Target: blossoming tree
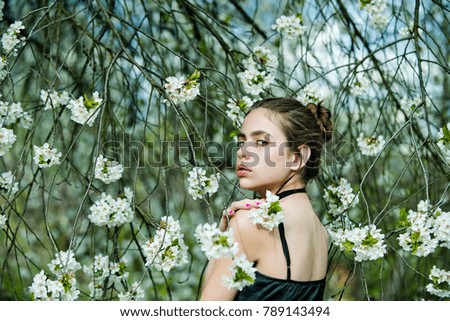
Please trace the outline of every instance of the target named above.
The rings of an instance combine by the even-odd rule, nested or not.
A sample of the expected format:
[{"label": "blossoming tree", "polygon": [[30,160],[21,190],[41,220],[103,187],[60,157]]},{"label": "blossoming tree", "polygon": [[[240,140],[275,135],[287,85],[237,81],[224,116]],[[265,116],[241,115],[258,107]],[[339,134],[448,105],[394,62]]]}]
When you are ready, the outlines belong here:
[{"label": "blossoming tree", "polygon": [[[189,0],[155,1],[25,1],[20,7],[0,0],[0,267],[0,299],[32,300],[195,300],[207,259],[223,256],[233,257],[232,276],[224,279],[225,285],[241,289],[253,282],[255,269],[245,256],[238,256],[232,229],[220,231],[216,223],[231,200],[253,196],[237,187],[234,171],[236,131],[254,100],[271,96],[291,96],[305,103],[322,101],[332,112],[335,125],[334,139],[324,152],[321,177],[308,185],[308,192],[330,235],[329,267],[325,299],[434,300],[450,298],[450,267],[447,259],[450,246],[450,205],[448,200],[450,168],[450,56],[448,7],[442,1],[395,1],[377,0],[341,1],[215,1]],[[277,196],[271,195],[259,210],[248,217],[255,223],[272,230],[284,218]]]}]

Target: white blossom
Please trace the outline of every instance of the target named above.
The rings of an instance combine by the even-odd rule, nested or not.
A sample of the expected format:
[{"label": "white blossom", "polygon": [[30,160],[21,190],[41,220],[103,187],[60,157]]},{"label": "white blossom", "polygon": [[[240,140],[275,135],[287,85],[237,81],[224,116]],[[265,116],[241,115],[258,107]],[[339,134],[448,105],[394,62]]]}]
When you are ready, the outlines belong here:
[{"label": "white blossom", "polygon": [[194,99],[198,96],[200,92],[199,88],[200,84],[198,81],[200,77],[200,72],[196,70],[187,80],[184,76],[178,78],[171,76],[166,78],[163,86],[166,93],[168,99],[164,100],[165,103],[173,102],[176,105],[180,105],[186,102]]},{"label": "white blossom", "polygon": [[257,209],[253,209],[247,214],[254,225],[259,225],[268,230],[271,231],[284,221],[284,214],[282,209],[280,206],[279,197],[273,194],[269,191],[266,191],[266,201],[261,203]]},{"label": "white blossom", "polygon": [[437,241],[439,241],[441,247],[445,247],[450,249],[450,212],[443,212],[439,209],[438,208],[435,212],[434,216],[438,216],[434,219],[433,224],[434,231],[433,232]]},{"label": "white blossom", "polygon": [[375,135],[368,137],[364,137],[364,133],[360,133],[359,137],[357,139],[357,144],[360,150],[362,155],[369,156],[375,156],[379,154],[383,149],[386,143],[383,136],[381,135],[380,134],[377,138]]},{"label": "white blossom", "polygon": [[430,273],[429,278],[431,282],[426,286],[426,290],[430,293],[434,295],[438,296],[442,298],[446,298],[450,297],[450,271],[443,270],[438,268],[434,265]]},{"label": "white blossom", "polygon": [[29,288],[32,295],[32,299],[37,300],[65,300],[72,301],[77,299],[80,292],[76,287],[76,283],[75,272],[81,269],[81,265],[75,260],[73,251],[64,252],[62,251],[56,254],[55,259],[48,264],[50,270],[56,278],[55,280],[50,279],[43,270],[34,276],[32,285]]},{"label": "white blossom", "polygon": [[189,183],[188,192],[193,198],[194,200],[198,199],[202,199],[207,194],[210,196],[217,192],[219,185],[220,173],[210,175],[210,177],[206,176],[206,170],[202,168],[198,167],[194,167],[189,173],[188,182]]},{"label": "white blossom", "polygon": [[372,14],[376,14],[381,12],[385,10],[387,4],[387,0],[374,0],[366,1],[368,0],[362,1],[360,0],[360,7],[368,12]]},{"label": "white blossom", "polygon": [[23,109],[20,102],[16,103],[12,103],[10,104],[6,102],[0,101],[0,122],[3,126],[7,126],[15,124],[23,115]]},{"label": "white blossom", "polygon": [[240,256],[234,258],[232,263],[229,268],[232,272],[231,276],[223,276],[223,283],[228,289],[232,289],[232,288],[236,289],[240,291],[246,286],[250,285],[254,283],[255,277],[256,268],[253,267],[253,263],[247,260],[245,254],[241,254]]},{"label": "white blossom", "polygon": [[439,240],[435,238],[433,234],[435,231],[433,226],[434,222],[434,218],[429,201],[420,201],[417,207],[417,211],[409,210],[407,214],[406,211],[400,212],[401,219],[400,224],[405,228],[404,232],[399,235],[397,239],[399,241],[399,245],[406,251],[411,252],[411,254],[420,257],[425,257],[434,252],[439,245]]},{"label": "white blossom", "polygon": [[237,74],[238,77],[242,83],[244,87],[245,92],[252,95],[258,95],[271,85],[274,81],[274,77],[271,73],[264,70],[260,70],[253,68],[251,68]]},{"label": "white blossom", "polygon": [[4,229],[6,226],[7,219],[6,215],[4,215],[0,214],[0,229]]},{"label": "white blossom", "polygon": [[41,89],[40,96],[41,100],[45,106],[43,110],[47,110],[55,108],[55,109],[62,106],[66,106],[70,101],[70,96],[68,92],[64,91],[60,93],[56,91],[42,90]]},{"label": "white blossom", "polygon": [[437,135],[437,145],[441,152],[444,158],[447,163],[450,163],[450,123],[447,123],[449,124],[443,126],[439,131]]},{"label": "white blossom", "polygon": [[0,81],[1,81],[5,78],[8,73],[7,66],[7,62],[6,57],[0,54]]},{"label": "white blossom", "polygon": [[107,184],[109,184],[120,179],[124,170],[123,166],[116,161],[109,160],[105,157],[103,155],[99,155],[96,159],[95,166],[95,178],[100,180]]},{"label": "white blossom", "polygon": [[171,270],[175,267],[183,265],[188,262],[187,255],[187,247],[184,242],[184,236],[181,232],[179,221],[175,220],[170,216],[161,217],[160,226],[156,231],[154,236],[141,247],[146,258],[146,266],[153,267],[159,271],[169,272]]},{"label": "white blossom", "polygon": [[247,68],[242,72],[238,73],[237,75],[244,87],[246,93],[254,95],[258,95],[270,86],[273,82],[275,78],[266,68],[275,68],[278,64],[276,56],[268,49],[262,46],[258,46],[254,48],[251,56],[243,60],[243,65]]},{"label": "white blossom", "polygon": [[269,49],[262,46],[256,46],[253,50],[253,56],[244,60],[243,62],[247,67],[252,64],[253,68],[267,67],[272,68],[276,68],[278,64],[278,61],[276,56]]},{"label": "white blossom", "polygon": [[33,119],[31,115],[27,112],[23,112],[22,116],[20,119],[19,126],[25,129],[29,129],[32,127],[33,123]]},{"label": "white blossom", "polygon": [[384,30],[388,24],[388,18],[386,13],[384,12],[386,8],[387,4],[387,0],[372,0],[370,1],[360,1],[360,7],[369,13],[369,23],[375,30],[380,31]]},{"label": "white blossom", "polygon": [[385,14],[381,13],[379,14],[375,14],[370,17],[370,21],[369,22],[372,27],[376,30],[380,32],[384,31],[389,23],[388,17]]},{"label": "white blossom", "polygon": [[308,84],[302,89],[297,97],[297,101],[298,99],[302,104],[306,105],[309,103],[314,103],[316,104],[323,100],[321,91],[317,88],[317,86],[310,83],[311,84]]},{"label": "white blossom", "polygon": [[77,123],[82,125],[87,124],[87,126],[91,127],[99,114],[99,110],[102,103],[103,99],[99,97],[99,93],[97,91],[93,93],[92,99],[86,95],[82,96],[75,100],[71,98],[67,104],[67,108],[71,111],[71,119]]},{"label": "white blossom", "polygon": [[201,249],[205,254],[208,259],[215,259],[228,256],[232,257],[237,254],[238,250],[238,244],[234,242],[233,235],[233,229],[231,228],[226,231],[220,231],[218,228],[216,223],[210,224],[206,223],[202,225],[198,225],[195,231],[194,235],[201,246]]},{"label": "white blossom", "polygon": [[289,39],[296,39],[303,35],[306,31],[306,27],[302,25],[301,17],[299,15],[295,16],[294,15],[290,16],[285,16],[283,15],[276,19],[276,23],[272,25],[272,29],[276,30],[280,33],[284,35]]},{"label": "white blossom", "polygon": [[15,21],[3,34],[1,40],[3,50],[6,56],[7,55],[12,54],[13,56],[17,55],[17,50],[19,45],[22,44],[25,39],[25,37],[20,37],[21,33],[21,30],[25,29],[25,27],[21,21]]},{"label": "white blossom", "polygon": [[122,301],[136,301],[139,299],[145,298],[144,297],[144,291],[140,288],[140,284],[138,282],[134,282],[131,287],[132,287],[131,291],[127,291],[126,293],[119,293],[118,296],[119,300]]},{"label": "white blossom", "polygon": [[356,206],[359,201],[359,197],[353,193],[353,190],[351,186],[345,178],[340,178],[337,184],[333,184],[328,186],[324,191],[324,200],[327,201],[329,207],[328,211],[334,218],[340,215],[350,208]]},{"label": "white blossom", "polygon": [[76,261],[74,254],[71,250],[67,251],[68,252],[61,251],[55,255],[55,259],[52,260],[48,265],[49,269],[54,275],[60,277],[64,275],[62,274],[69,273],[74,273],[82,268],[81,264]]},{"label": "white blossom", "polygon": [[337,230],[330,229],[329,233],[333,243],[342,251],[350,252],[351,250],[355,255],[355,260],[360,262],[363,261],[372,261],[383,257],[386,253],[386,246],[384,241],[385,235],[381,233],[381,230],[376,228],[374,224],[361,227],[363,228],[358,227],[351,229],[338,228]]},{"label": "white blossom", "polygon": [[127,186],[125,189],[125,196],[121,196],[114,198],[110,195],[103,192],[100,197],[90,208],[91,213],[87,217],[94,225],[111,227],[120,226],[131,222],[134,218],[134,211],[132,203],[133,201],[133,193]]},{"label": "white blossom", "polygon": [[227,115],[234,123],[235,127],[237,127],[241,126],[245,117],[245,115],[249,110],[250,108],[254,103],[256,101],[247,96],[243,96],[242,98],[238,99],[234,99],[230,98],[228,101],[227,107],[228,107],[227,111]]},{"label": "white blossom", "polygon": [[366,96],[370,87],[371,83],[368,78],[369,77],[363,77],[360,79],[355,81],[352,86],[351,85],[350,91],[354,96],[358,97],[362,97]]},{"label": "white blossom", "polygon": [[48,145],[50,144],[46,143],[41,147],[34,145],[33,149],[34,153],[33,160],[34,158],[34,163],[40,168],[47,168],[56,165],[60,164],[60,157],[62,156],[61,152],[58,152],[57,149],[53,149]]},{"label": "white blossom", "polygon": [[15,178],[10,171],[1,174],[0,179],[0,193],[4,195],[14,195],[18,190],[18,184],[19,183],[15,182]]},{"label": "white blossom", "polygon": [[0,124],[0,156],[2,156],[6,154],[10,149],[16,140],[16,136],[13,131],[12,129],[3,128]]},{"label": "white blossom", "polygon": [[[404,26],[399,29],[399,35],[402,37],[409,37],[414,34],[414,21],[410,21],[408,25],[409,26]],[[423,30],[419,29],[418,30],[419,35],[421,35]]]}]

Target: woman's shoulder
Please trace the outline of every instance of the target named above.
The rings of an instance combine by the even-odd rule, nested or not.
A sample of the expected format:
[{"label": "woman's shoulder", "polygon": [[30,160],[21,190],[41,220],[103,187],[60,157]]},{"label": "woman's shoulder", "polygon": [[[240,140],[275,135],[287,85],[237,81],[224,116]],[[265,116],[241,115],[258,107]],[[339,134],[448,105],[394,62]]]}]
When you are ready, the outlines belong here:
[{"label": "woman's shoulder", "polygon": [[270,232],[257,225],[253,224],[249,217],[250,210],[240,210],[235,213],[230,221],[230,227],[233,229],[235,238],[239,244],[241,249],[251,261],[256,261],[259,255],[258,251],[265,242],[266,242]]}]

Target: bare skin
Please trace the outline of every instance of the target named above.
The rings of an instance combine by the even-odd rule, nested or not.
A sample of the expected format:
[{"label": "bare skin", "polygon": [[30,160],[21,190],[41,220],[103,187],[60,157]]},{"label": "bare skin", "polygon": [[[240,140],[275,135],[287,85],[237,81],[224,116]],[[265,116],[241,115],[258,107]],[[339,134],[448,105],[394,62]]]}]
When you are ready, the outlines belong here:
[{"label": "bare skin", "polygon": [[[236,171],[242,188],[254,191],[264,197],[267,190],[273,193],[304,187],[298,174],[299,170],[305,165],[310,154],[309,146],[300,146],[296,153],[283,146],[287,139],[278,124],[274,123],[265,110],[255,109],[245,119],[239,135],[239,144],[238,159]],[[325,277],[327,268],[328,235],[313,209],[306,193],[291,194],[279,201],[285,216],[285,231],[291,258],[291,280],[306,281],[320,280]],[[245,254],[247,259],[252,262],[259,272],[274,278],[286,279],[287,268],[277,227],[270,232],[260,226],[255,226],[248,217],[248,213],[259,206],[263,199],[250,200],[244,199],[233,203],[223,213],[220,225],[222,231],[231,228],[234,233],[234,241],[238,243],[239,249],[238,255]],[[228,276],[232,274],[229,267],[233,261],[230,257],[210,260],[204,279],[201,300],[233,300],[237,293],[237,289],[228,289],[222,282],[224,275]],[[279,191],[280,187],[285,181],[289,182]]]}]

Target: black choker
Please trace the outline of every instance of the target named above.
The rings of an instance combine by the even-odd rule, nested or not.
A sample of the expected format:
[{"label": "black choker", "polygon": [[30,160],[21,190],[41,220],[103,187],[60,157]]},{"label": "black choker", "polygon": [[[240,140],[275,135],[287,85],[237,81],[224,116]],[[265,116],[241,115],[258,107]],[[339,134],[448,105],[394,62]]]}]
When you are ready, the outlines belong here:
[{"label": "black choker", "polygon": [[287,190],[283,191],[277,194],[276,195],[281,199],[288,196],[292,194],[299,193],[306,193],[306,192],[305,188],[297,188],[299,189],[295,189]]}]

